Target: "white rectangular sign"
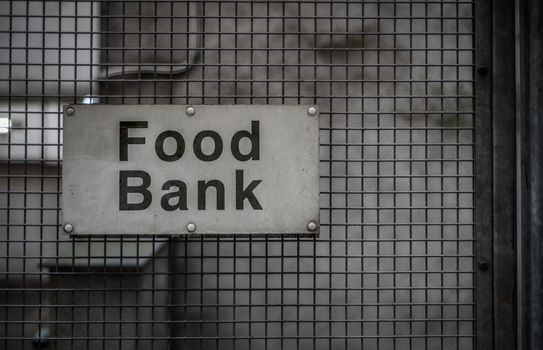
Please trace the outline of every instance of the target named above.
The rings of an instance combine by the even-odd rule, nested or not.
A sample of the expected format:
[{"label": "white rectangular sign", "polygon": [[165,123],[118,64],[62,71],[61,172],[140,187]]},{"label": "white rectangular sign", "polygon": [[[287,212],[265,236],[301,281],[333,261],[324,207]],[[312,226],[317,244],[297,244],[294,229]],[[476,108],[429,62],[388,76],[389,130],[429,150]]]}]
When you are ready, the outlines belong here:
[{"label": "white rectangular sign", "polygon": [[64,107],[63,210],[64,231],[74,235],[207,234],[310,234],[319,232],[319,146],[318,109],[312,106],[202,105],[189,106],[171,105],[72,105]]}]

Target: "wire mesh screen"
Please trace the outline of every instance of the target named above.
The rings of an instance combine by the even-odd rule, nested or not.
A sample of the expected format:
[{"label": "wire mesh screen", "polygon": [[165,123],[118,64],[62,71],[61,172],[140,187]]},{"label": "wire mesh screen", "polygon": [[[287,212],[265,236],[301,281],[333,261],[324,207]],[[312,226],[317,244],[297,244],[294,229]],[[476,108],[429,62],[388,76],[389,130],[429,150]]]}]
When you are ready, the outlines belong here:
[{"label": "wire mesh screen", "polygon": [[[57,349],[469,349],[475,348],[473,182],[474,136],[474,16],[473,1],[285,1],[80,1],[76,2],[8,1],[0,7],[0,349],[47,347]],[[62,105],[70,103],[125,104],[314,104],[320,106],[320,180],[321,232],[319,238],[183,238],[70,238],[61,231]]]}]

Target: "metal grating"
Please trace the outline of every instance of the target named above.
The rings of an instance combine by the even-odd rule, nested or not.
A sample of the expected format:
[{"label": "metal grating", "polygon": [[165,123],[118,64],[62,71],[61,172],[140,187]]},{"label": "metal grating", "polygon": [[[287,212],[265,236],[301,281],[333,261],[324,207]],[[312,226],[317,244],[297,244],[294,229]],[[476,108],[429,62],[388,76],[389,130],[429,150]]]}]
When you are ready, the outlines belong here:
[{"label": "metal grating", "polygon": [[[0,118],[11,118],[11,129],[0,136],[0,348],[11,349],[46,345],[55,349],[439,349],[471,349],[475,348],[474,257],[475,234],[473,222],[474,170],[474,1],[284,1],[82,1],[74,2],[8,1],[0,9]],[[60,232],[61,219],[62,105],[69,103],[148,104],[318,104],[321,112],[321,234],[319,238],[180,238],[69,239]]]}]

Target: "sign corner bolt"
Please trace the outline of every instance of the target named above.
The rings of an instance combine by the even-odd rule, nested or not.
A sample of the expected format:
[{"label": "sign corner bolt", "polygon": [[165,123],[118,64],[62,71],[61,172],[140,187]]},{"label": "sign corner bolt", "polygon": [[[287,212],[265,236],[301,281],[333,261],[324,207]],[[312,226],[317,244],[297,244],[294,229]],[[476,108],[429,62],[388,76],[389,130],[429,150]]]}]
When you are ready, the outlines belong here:
[{"label": "sign corner bolt", "polygon": [[317,115],[317,111],[316,107],[312,106],[308,108],[307,112],[310,116],[314,116]]},{"label": "sign corner bolt", "polygon": [[73,232],[73,226],[70,224],[68,223],[63,226],[63,228],[64,232],[69,234]]}]

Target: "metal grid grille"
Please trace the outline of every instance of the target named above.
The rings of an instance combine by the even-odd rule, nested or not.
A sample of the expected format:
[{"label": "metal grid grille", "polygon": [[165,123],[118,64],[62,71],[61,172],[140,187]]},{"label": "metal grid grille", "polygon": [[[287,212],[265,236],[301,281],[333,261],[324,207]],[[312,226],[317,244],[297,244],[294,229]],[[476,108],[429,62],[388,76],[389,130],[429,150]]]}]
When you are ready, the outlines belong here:
[{"label": "metal grid grille", "polygon": [[[45,345],[58,349],[161,349],[165,348],[250,349],[472,349],[475,345],[473,189],[474,116],[473,87],[474,34],[473,1],[288,1],[219,1],[191,2],[149,1],[67,2],[5,1],[0,8],[0,117],[11,119],[11,129],[0,136],[0,348],[11,349]],[[60,233],[62,153],[61,105],[69,103],[150,104],[318,104],[321,112],[321,236],[315,239],[239,238],[159,238],[71,239]]]}]

